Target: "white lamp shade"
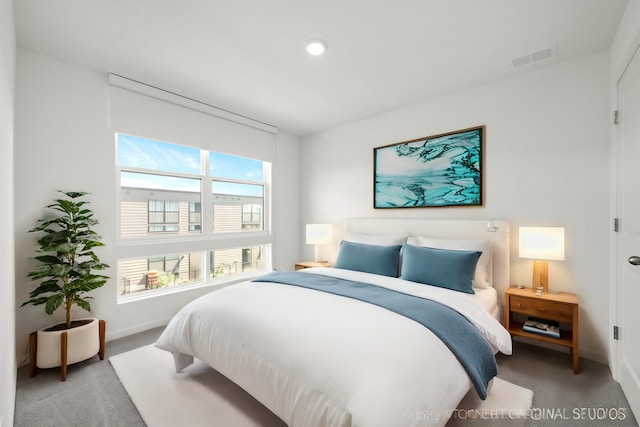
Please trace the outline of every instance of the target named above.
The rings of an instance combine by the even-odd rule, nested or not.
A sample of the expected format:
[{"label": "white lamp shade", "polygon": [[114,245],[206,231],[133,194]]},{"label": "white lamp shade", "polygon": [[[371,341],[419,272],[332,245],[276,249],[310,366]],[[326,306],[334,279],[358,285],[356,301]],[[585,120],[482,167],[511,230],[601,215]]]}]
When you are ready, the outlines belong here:
[{"label": "white lamp shade", "polygon": [[564,227],[519,227],[519,257],[523,258],[539,260],[564,260]]},{"label": "white lamp shade", "polygon": [[329,244],[333,242],[333,228],[332,224],[306,224],[306,244]]}]

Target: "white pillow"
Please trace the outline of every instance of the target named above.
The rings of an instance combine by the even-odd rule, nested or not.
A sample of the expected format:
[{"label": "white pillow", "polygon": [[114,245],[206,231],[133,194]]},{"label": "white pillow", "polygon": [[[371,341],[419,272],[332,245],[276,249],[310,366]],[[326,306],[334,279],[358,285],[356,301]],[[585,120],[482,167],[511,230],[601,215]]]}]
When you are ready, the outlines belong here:
[{"label": "white pillow", "polygon": [[482,253],[477,263],[475,273],[473,286],[479,288],[488,288],[492,286],[488,276],[489,268],[492,258],[492,248],[490,240],[460,239],[441,239],[422,236],[408,236],[407,243],[411,245],[441,249],[476,251],[481,251]]},{"label": "white pillow", "polygon": [[386,246],[395,245],[401,245],[407,242],[407,235],[375,235],[356,233],[350,232],[346,232],[344,240],[351,242],[358,243],[376,245]]}]

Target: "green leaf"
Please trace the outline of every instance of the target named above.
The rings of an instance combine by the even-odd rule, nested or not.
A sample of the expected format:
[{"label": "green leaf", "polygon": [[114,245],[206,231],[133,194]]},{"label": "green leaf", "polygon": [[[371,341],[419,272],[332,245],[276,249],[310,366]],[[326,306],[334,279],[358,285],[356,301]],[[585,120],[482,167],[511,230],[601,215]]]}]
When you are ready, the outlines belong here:
[{"label": "green leaf", "polygon": [[105,246],[104,243],[100,242],[96,240],[89,240],[85,242],[85,249],[91,249],[95,247],[98,247]]},{"label": "green leaf", "polygon": [[86,275],[73,281],[68,282],[67,288],[74,291],[83,293],[92,291],[103,286],[106,282],[106,276],[94,275]]},{"label": "green leaf", "polygon": [[41,297],[39,298],[33,298],[27,301],[22,303],[21,307],[22,307],[29,304],[36,305],[40,305],[45,303],[49,300],[48,299],[47,297]]},{"label": "green leaf", "polygon": [[32,272],[28,273],[28,277],[29,277],[34,281],[50,277],[52,278],[61,279],[65,277],[68,272],[68,268],[72,268],[67,264],[43,264],[36,267]]},{"label": "green leaf", "polygon": [[46,303],[45,308],[46,313],[50,315],[61,305],[64,300],[64,296],[60,294],[56,294],[56,295],[51,296],[47,299]]},{"label": "green leaf", "polygon": [[66,254],[75,254],[75,252],[77,248],[77,244],[76,244],[72,242],[65,242],[55,246],[54,249],[56,252]]},{"label": "green leaf", "polygon": [[[77,204],[72,201],[70,201],[62,199],[57,199],[59,200],[56,200],[58,207],[60,207],[64,212],[71,213],[75,213],[79,211]],[[55,204],[53,208],[56,208]]]},{"label": "green leaf", "polygon": [[38,240],[41,250],[48,251],[58,251],[57,247],[62,244],[68,243],[73,240],[75,236],[72,231],[66,230],[62,230],[56,231],[49,232]]},{"label": "green leaf", "polygon": [[37,256],[32,259],[34,259],[39,261],[43,263],[56,264],[60,264],[65,262],[64,260],[52,255],[44,255],[42,256]]},{"label": "green leaf", "polygon": [[89,280],[84,282],[84,292],[96,289],[102,287],[106,282],[106,281],[103,277],[105,276],[95,276]]},{"label": "green leaf", "polygon": [[89,302],[87,300],[80,297],[76,297],[75,302],[76,304],[85,310],[89,312],[91,311],[91,306]]},{"label": "green leaf", "polygon": [[69,274],[73,267],[67,264],[62,264],[60,265],[50,265],[50,267],[51,275],[56,277],[63,278]]},{"label": "green leaf", "polygon": [[64,192],[60,190],[58,191],[64,194],[70,198],[74,199],[80,197],[90,194],[91,193],[83,192]]},{"label": "green leaf", "polygon": [[34,290],[30,293],[30,298],[34,298],[44,293],[51,293],[60,292],[61,288],[56,282],[52,281],[46,281],[41,283],[39,287]]}]

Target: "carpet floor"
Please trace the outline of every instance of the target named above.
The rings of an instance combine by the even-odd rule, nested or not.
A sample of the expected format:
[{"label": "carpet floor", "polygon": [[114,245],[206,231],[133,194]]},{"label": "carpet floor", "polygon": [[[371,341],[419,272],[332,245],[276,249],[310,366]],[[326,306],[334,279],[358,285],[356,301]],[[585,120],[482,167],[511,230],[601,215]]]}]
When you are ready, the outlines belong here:
[{"label": "carpet floor", "polygon": [[[499,377],[512,383],[531,389],[534,393],[531,417],[525,421],[524,427],[602,427],[639,427],[619,386],[612,378],[607,366],[585,359],[580,359],[580,374],[573,375],[569,354],[534,346],[516,339],[512,356],[498,355]],[[28,366],[19,367],[18,374],[14,427],[145,427],[145,423],[109,362],[95,358],[70,366],[66,382],[61,382],[59,369],[42,370],[33,378],[28,377]],[[145,332],[109,342],[106,348],[106,358],[154,343],[163,328],[157,328]],[[499,426],[500,422],[468,419],[460,426]],[[597,409],[606,412],[605,419],[598,419]]]}]

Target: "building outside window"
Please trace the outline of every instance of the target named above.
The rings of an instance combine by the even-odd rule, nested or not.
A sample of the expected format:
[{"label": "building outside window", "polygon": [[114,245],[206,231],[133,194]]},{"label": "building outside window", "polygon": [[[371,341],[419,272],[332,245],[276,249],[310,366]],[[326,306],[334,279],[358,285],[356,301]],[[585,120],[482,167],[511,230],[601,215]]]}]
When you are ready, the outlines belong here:
[{"label": "building outside window", "polygon": [[270,233],[265,227],[265,214],[269,201],[270,164],[266,162],[121,134],[117,134],[118,166],[120,181],[120,198],[119,221],[120,227],[119,252],[123,255],[118,261],[118,293],[123,297],[132,295],[208,284],[236,279],[266,271],[270,265],[264,261],[270,258]]}]

